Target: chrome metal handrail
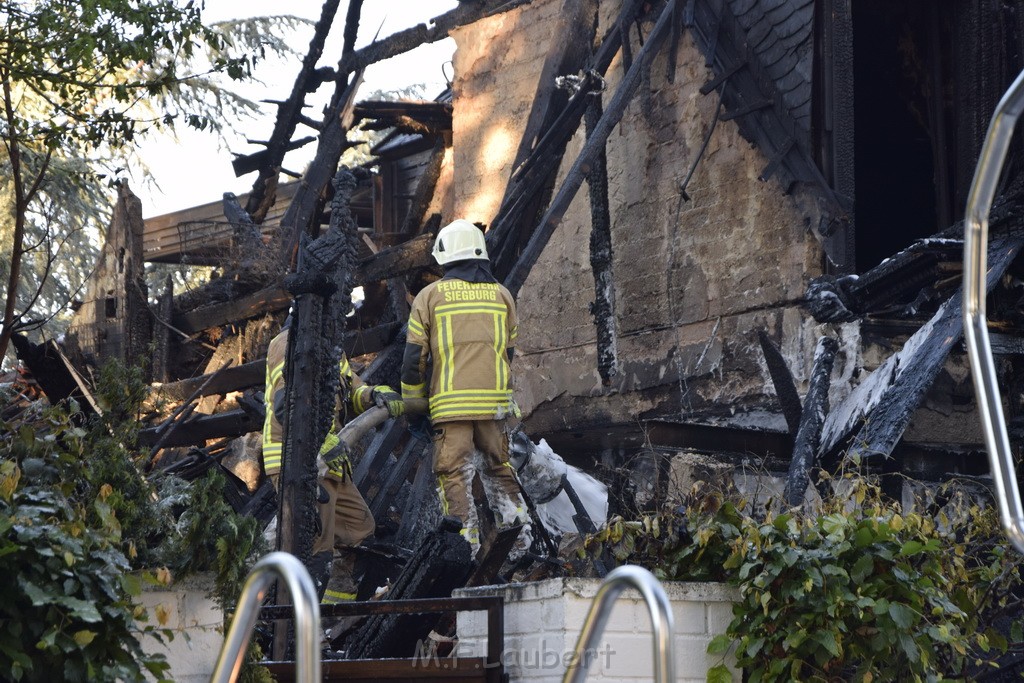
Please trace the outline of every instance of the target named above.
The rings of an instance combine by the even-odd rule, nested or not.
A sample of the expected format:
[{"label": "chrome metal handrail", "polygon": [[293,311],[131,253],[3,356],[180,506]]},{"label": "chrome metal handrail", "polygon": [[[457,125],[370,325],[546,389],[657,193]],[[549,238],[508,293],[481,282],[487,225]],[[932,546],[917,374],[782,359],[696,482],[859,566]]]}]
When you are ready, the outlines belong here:
[{"label": "chrome metal handrail", "polygon": [[563,683],[582,683],[586,678],[590,663],[589,652],[603,633],[615,601],[627,587],[632,587],[638,590],[646,604],[652,621],[654,666],[655,680],[659,683],[675,682],[673,635],[674,625],[669,601],[660,583],[648,570],[635,566],[621,566],[609,573],[598,590],[584,623],[575,651],[563,679]]},{"label": "chrome metal handrail", "polygon": [[997,106],[986,135],[968,197],[965,220],[963,315],[966,341],[979,409],[1002,525],[1010,541],[1019,552],[1024,553],[1024,510],[1022,506],[987,329],[986,294],[988,218],[1010,142],[1018,119],[1024,109],[1024,72],[1022,72],[1006,92]]},{"label": "chrome metal handrail", "polygon": [[260,560],[251,571],[242,589],[235,615],[221,649],[210,683],[228,683],[235,680],[241,667],[248,642],[256,621],[261,603],[275,580],[279,578],[287,588],[294,606],[296,641],[296,680],[300,683],[315,683],[321,680],[319,601],[314,584],[307,570],[296,557],[286,552],[271,552]]}]

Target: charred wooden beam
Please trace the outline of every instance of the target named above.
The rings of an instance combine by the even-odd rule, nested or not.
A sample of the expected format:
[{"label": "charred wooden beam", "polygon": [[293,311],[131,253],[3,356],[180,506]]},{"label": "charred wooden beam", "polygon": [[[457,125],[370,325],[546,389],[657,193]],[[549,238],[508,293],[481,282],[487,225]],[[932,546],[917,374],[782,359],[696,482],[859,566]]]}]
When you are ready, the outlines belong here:
[{"label": "charred wooden beam", "polygon": [[[597,366],[604,386],[609,386],[618,372],[615,296],[612,270],[613,262],[610,213],[608,195],[607,161],[605,148],[603,144],[595,158],[595,162],[587,178],[591,213],[590,257],[595,287],[595,298],[590,311],[594,319],[597,333]],[[602,114],[600,100],[595,97],[591,102],[584,117],[588,138],[593,132]]]},{"label": "charred wooden beam", "polygon": [[[236,177],[267,168],[270,162],[277,154],[269,148],[245,155],[236,155],[232,162],[232,167]],[[285,153],[304,147],[317,139],[313,136],[307,136],[292,141],[283,146],[281,158],[278,162],[278,169]],[[253,208],[259,214],[259,206]],[[297,116],[296,123],[301,119]],[[251,191],[249,197],[253,197]]]},{"label": "charred wooden beam", "polygon": [[177,316],[173,319],[173,325],[184,333],[191,334],[214,327],[243,320],[272,311],[282,310],[290,304],[293,295],[279,286],[272,286],[236,300],[199,308]]},{"label": "charred wooden beam", "polygon": [[[826,424],[821,450],[824,455],[853,430],[857,430],[845,458],[852,460],[875,456],[888,456],[899,440],[953,347],[962,338],[962,288],[952,296],[919,331],[912,335],[901,350],[889,358],[847,398],[838,413],[849,418],[842,423]],[[1024,238],[1014,237],[991,241],[988,251],[987,291],[997,282],[1024,245]]]},{"label": "charred wooden beam", "polygon": [[313,224],[323,205],[325,192],[342,153],[348,145],[346,135],[351,123],[351,112],[354,105],[355,95],[363,79],[360,71],[352,80],[337,107],[330,109],[325,116],[316,154],[303,176],[296,194],[281,220],[282,242],[282,255],[287,262],[299,242],[299,236],[304,233],[313,236],[319,232],[319,226]]},{"label": "charred wooden beam", "polygon": [[[292,300],[292,294],[278,284],[235,300],[202,307],[174,317],[173,322],[174,327],[186,334],[192,334],[215,327],[240,321],[270,312],[280,311],[288,307]],[[430,254],[432,246],[432,235],[423,235],[365,258],[354,271],[355,282],[359,284],[398,277],[412,271],[430,266],[432,262]]]},{"label": "charred wooden beam", "polygon": [[416,235],[420,233],[423,227],[425,217],[435,193],[442,170],[447,148],[447,144],[443,138],[438,138],[433,148],[429,159],[423,172],[418,181],[409,210],[403,222],[400,232],[404,235]]},{"label": "charred wooden beam", "polygon": [[[242,436],[262,429],[265,415],[255,410],[237,409],[191,419],[185,425],[187,429],[179,429],[162,443],[163,448],[204,444],[206,440]],[[143,446],[151,446],[157,443],[161,436],[154,427],[139,431],[139,443]]]},{"label": "charred wooden beam", "polygon": [[[246,210],[257,223],[262,221],[273,202],[273,196],[267,201],[267,190],[276,188],[277,169],[282,163],[302,111],[311,80],[318,78],[316,74],[317,64],[322,54],[328,35],[341,0],[325,0],[307,51],[289,97],[278,109],[274,127],[265,151],[258,161],[259,176],[254,183],[247,202]],[[236,176],[248,171],[239,172],[239,166],[235,166]],[[248,167],[241,161],[243,169]]]},{"label": "charred wooden beam", "polygon": [[288,279],[289,290],[295,295],[295,324],[289,338],[285,369],[285,411],[282,450],[278,547],[297,556],[308,565],[310,561],[317,515],[317,455],[334,419],[340,357],[337,351],[351,303],[352,273],[357,251],[358,230],[349,208],[349,201],[358,184],[355,176],[343,167],[335,177],[330,228],[322,237],[301,244],[298,271]]},{"label": "charred wooden beam", "polygon": [[425,234],[398,245],[385,249],[363,260],[356,271],[355,275],[357,282],[362,283],[392,278],[416,269],[426,267],[431,264],[431,251],[433,243],[433,235]]},{"label": "charred wooden beam", "polygon": [[796,436],[800,427],[802,414],[801,401],[791,372],[780,351],[765,331],[759,330],[758,335],[760,345],[788,427],[791,434]]},{"label": "charred wooden beam", "polygon": [[210,394],[222,394],[263,385],[265,381],[266,365],[265,358],[233,367],[226,367],[217,371],[216,376],[205,375],[156,386],[151,391],[151,400],[164,400],[170,402],[181,402],[198,390],[198,397]]},{"label": "charred wooden beam", "polygon": [[393,119],[406,118],[416,122],[427,128],[434,130],[451,130],[453,106],[450,102],[420,101],[361,101],[354,108],[354,116],[355,120],[366,119]]},{"label": "charred wooden beam", "polygon": [[[458,532],[460,526],[457,520],[445,518],[440,528],[426,537],[409,560],[402,572],[383,596],[383,600],[440,597],[448,597],[454,589],[463,586],[471,568],[470,545]],[[345,643],[344,648],[349,659],[401,657],[412,656],[417,642],[421,642],[437,622],[437,615],[374,615],[368,618]]]},{"label": "charred wooden beam", "polygon": [[583,79],[565,107],[541,135],[527,158],[515,168],[504,197],[488,234],[488,243],[495,273],[499,279],[504,279],[514,264],[521,247],[530,236],[528,230],[512,239],[511,234],[522,225],[532,226],[535,222],[532,216],[527,222],[526,217],[545,200],[541,196],[549,191],[568,142],[579,126],[590,98],[603,87],[601,76],[607,71],[614,56],[622,45],[623,32],[617,29],[630,23],[642,5],[642,0],[628,0],[621,10],[615,25],[608,33],[585,71]]},{"label": "charred wooden beam", "polygon": [[526,160],[539,137],[550,128],[568,102],[570,94],[556,86],[556,77],[577,73],[582,70],[590,56],[591,46],[594,41],[596,24],[594,17],[597,7],[597,0],[563,0],[553,35],[559,37],[552,41],[538,80],[538,84],[520,143],[511,168],[516,169]]},{"label": "charred wooden beam", "polygon": [[527,3],[531,0],[481,0],[481,2],[465,3],[449,11],[430,20],[431,27],[423,24],[398,32],[344,56],[337,67],[338,79],[344,79],[349,75],[370,65],[413,50],[421,45],[436,42],[447,38],[450,30],[459,26],[472,23],[492,14],[508,11]]},{"label": "charred wooden beam", "polygon": [[810,472],[816,461],[822,428],[829,409],[828,395],[833,364],[839,343],[834,339],[822,336],[816,347],[808,390],[803,406],[799,427],[797,431],[786,484],[784,490],[784,497],[788,505],[796,506],[802,503],[810,477]]},{"label": "charred wooden beam", "polygon": [[679,0],[669,0],[643,47],[637,54],[635,63],[626,74],[575,162],[566,175],[562,184],[511,272],[505,279],[505,285],[513,295],[517,294],[563,216],[614,127],[621,118],[655,53],[667,36],[674,7]]}]

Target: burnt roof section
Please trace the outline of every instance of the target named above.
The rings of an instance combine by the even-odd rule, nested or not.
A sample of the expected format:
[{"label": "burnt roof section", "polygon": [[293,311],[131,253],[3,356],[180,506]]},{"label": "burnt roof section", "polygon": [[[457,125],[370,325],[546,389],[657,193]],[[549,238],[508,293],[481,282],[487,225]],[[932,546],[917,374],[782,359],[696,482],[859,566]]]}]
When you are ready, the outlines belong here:
[{"label": "burnt roof section", "polygon": [[775,175],[789,192],[796,183],[807,183],[835,202],[835,195],[816,166],[811,150],[811,113],[814,0],[689,0],[687,22],[715,77],[701,88],[705,94],[724,86],[722,120],[736,119],[742,135],[760,148],[769,161],[760,175],[763,180]]}]

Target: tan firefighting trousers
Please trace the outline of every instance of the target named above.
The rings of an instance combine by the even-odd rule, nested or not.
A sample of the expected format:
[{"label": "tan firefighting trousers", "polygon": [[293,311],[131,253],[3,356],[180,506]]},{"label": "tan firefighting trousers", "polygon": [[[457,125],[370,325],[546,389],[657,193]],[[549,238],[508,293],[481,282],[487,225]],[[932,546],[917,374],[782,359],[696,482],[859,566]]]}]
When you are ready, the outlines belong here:
[{"label": "tan firefighting trousers", "polygon": [[[336,555],[335,563],[324,599],[325,604],[354,599],[356,586],[353,574],[355,555],[344,552],[343,547],[357,545],[375,531],[375,520],[364,499],[350,478],[343,479],[329,472],[321,481],[328,494],[328,502],[319,506],[321,532],[313,544],[312,555],[327,551],[334,552],[336,546],[342,546],[340,556]],[[279,475],[271,475],[271,480],[277,490]]]},{"label": "tan firefighting trousers", "polygon": [[461,420],[435,424],[433,469],[438,483],[438,490],[443,514],[459,518],[463,523],[463,534],[475,548],[479,545],[479,527],[472,492],[472,481],[478,467],[474,452],[478,451],[482,459],[481,474],[490,507],[499,526],[525,521],[524,506],[518,483],[508,458],[509,440],[505,420]]}]

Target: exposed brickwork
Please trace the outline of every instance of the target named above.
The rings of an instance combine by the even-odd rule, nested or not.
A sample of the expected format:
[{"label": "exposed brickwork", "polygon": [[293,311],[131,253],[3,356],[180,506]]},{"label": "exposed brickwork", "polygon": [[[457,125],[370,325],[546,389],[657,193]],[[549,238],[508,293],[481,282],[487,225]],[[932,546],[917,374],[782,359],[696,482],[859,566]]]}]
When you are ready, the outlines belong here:
[{"label": "exposed brickwork", "polygon": [[[579,193],[520,292],[520,354],[515,367],[520,404],[530,415],[528,427],[554,428],[572,398],[609,394],[602,406],[612,421],[628,422],[647,411],[695,415],[725,403],[741,409],[775,400],[752,333],[761,327],[786,343],[794,358],[810,358],[817,335],[806,333],[813,324],[797,307],[807,280],[820,272],[821,247],[810,229],[812,214],[775,182],[757,179],[768,160],[740,136],[734,121],[720,121],[687,189],[692,201],[680,201],[679,185],[692,164],[715,113],[717,94],[701,95],[698,88],[712,77],[690,36],[684,32],[678,51],[675,84],[666,81],[667,49],[662,50],[607,145],[621,372],[614,387],[602,388],[596,370],[595,331],[588,307],[594,296],[588,249],[590,214],[585,190]],[[523,126],[561,0],[538,0],[516,11],[456,30],[454,134],[455,138],[454,203],[457,214],[487,222],[495,213],[511,169],[507,167]],[[609,71],[608,99],[624,73],[618,56]],[[604,34],[619,8],[602,5],[598,35]],[[582,128],[570,143],[562,174],[583,145]],[[675,402],[664,400],[666,386],[680,385]],[[482,123],[494,128],[484,137]],[[805,369],[793,367],[799,381]]]},{"label": "exposed brickwork", "polygon": [[[455,595],[502,595],[505,599],[505,646],[503,663],[512,682],[532,683],[561,681],[567,659],[572,653],[600,582],[594,579],[551,579],[535,583],[462,589]],[[738,598],[734,590],[718,584],[669,583],[663,585],[671,602],[674,622],[674,648],[677,681],[705,681],[707,670],[722,661],[721,656],[708,656],[706,648],[712,637],[724,631],[731,619],[732,602]],[[639,595],[630,590],[624,593],[614,605],[590,671],[592,680],[623,682],[653,680],[653,646],[650,617]],[[485,652],[486,616],[483,612],[458,614],[459,652],[464,656],[480,656]],[[733,669],[733,680],[741,681],[740,671]]]}]

